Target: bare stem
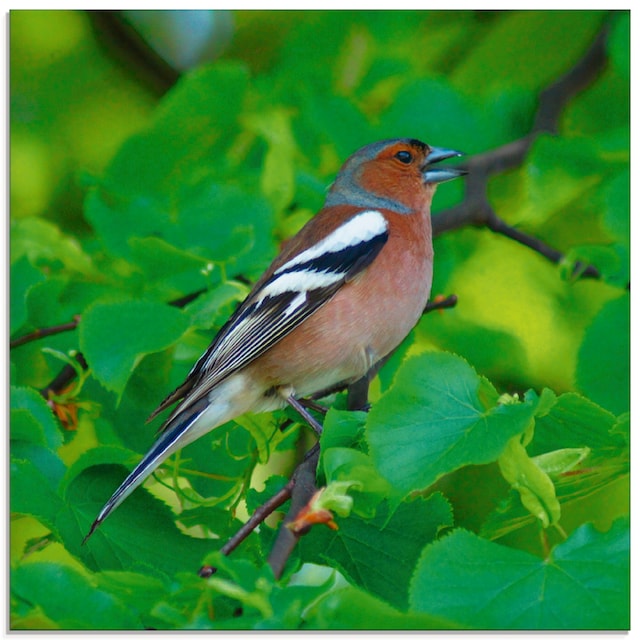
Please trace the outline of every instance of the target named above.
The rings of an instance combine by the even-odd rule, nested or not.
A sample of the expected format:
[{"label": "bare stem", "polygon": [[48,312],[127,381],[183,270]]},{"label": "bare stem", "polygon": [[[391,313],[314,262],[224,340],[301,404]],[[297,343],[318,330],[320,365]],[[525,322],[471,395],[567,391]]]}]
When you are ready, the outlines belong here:
[{"label": "bare stem", "polygon": [[33,341],[49,336],[65,332],[75,330],[77,327],[81,316],[75,316],[72,321],[49,327],[38,328],[28,334],[19,337],[10,341],[10,350]]}]

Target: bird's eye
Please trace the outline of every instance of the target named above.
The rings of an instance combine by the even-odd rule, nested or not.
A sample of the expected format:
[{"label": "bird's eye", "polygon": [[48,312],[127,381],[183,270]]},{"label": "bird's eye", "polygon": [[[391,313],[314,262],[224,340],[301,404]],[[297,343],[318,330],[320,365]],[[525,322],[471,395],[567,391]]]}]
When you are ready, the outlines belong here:
[{"label": "bird's eye", "polygon": [[413,160],[413,156],[409,151],[403,150],[401,151],[400,151],[395,154],[395,158],[397,158],[401,162],[405,164],[410,164]]}]

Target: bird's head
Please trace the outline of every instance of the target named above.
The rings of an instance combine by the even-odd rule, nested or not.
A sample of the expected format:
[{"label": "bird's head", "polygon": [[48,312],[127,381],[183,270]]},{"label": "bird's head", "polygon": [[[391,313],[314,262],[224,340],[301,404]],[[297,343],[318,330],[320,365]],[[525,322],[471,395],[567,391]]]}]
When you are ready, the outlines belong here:
[{"label": "bird's head", "polygon": [[327,199],[327,207],[336,204],[352,204],[358,206],[387,208],[404,213],[422,210],[429,206],[437,184],[462,176],[465,171],[452,167],[433,166],[445,159],[464,155],[457,151],[430,146],[416,139],[403,138],[382,141],[370,144],[357,151],[346,161],[332,186]]}]

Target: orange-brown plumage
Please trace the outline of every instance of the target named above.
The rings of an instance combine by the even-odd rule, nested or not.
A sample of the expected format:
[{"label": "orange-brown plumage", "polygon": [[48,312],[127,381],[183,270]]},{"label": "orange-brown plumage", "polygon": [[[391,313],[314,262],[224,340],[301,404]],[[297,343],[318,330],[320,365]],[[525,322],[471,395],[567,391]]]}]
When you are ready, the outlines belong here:
[{"label": "orange-brown plumage", "polygon": [[[351,381],[363,376],[376,361],[386,355],[400,343],[417,322],[428,300],[432,278],[432,264],[431,223],[428,209],[411,215],[417,219],[409,219],[406,214],[386,212],[391,221],[389,238],[373,263],[353,280],[345,284],[333,297],[330,304],[326,304],[302,324],[299,329],[282,339],[277,346],[259,357],[250,367],[251,375],[264,379],[268,386],[290,385],[303,396],[311,392],[298,381],[316,377],[340,361],[343,373],[333,383]],[[335,207],[330,213],[336,221],[353,215],[353,207]],[[314,358],[309,358],[308,351],[309,345],[314,345]],[[322,385],[312,391],[323,389]]]}]

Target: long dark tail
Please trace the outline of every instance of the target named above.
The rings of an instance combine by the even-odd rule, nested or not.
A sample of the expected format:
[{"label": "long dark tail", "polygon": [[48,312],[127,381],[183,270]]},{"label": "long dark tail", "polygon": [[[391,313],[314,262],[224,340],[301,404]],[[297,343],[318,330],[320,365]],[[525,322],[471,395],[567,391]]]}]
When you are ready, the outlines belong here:
[{"label": "long dark tail", "polygon": [[177,414],[174,419],[175,424],[168,424],[166,429],[160,436],[140,462],[118,488],[104,506],[90,528],[82,543],[84,545],[101,523],[169,456],[216,426],[215,422],[204,425],[202,429],[193,426],[210,405],[205,397],[193,405],[192,409],[185,415]]}]

